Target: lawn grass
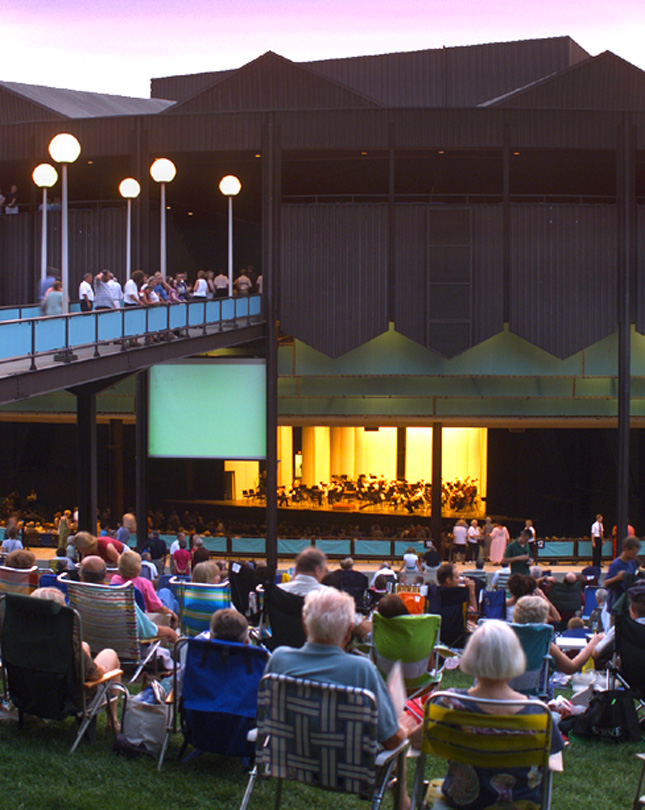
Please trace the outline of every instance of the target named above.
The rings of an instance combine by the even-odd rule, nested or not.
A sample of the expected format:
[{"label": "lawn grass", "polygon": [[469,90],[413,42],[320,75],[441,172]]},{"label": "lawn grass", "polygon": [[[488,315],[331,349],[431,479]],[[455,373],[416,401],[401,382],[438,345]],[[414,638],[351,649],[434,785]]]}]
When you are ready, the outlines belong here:
[{"label": "lawn grass", "polygon": [[[204,754],[184,765],[175,761],[181,746],[181,734],[174,735],[162,772],[158,774],[153,759],[127,760],[112,753],[112,739],[101,716],[95,741],[91,744],[83,742],[74,755],[67,754],[74,738],[75,726],[72,720],[47,726],[35,720],[27,723],[21,732],[15,723],[0,723],[0,808],[8,810],[173,810],[178,807],[196,810],[228,810],[239,807],[246,782],[246,774],[238,760]],[[640,769],[634,754],[645,749],[645,743],[611,745],[572,739],[564,754],[565,771],[554,776],[553,810],[580,810],[584,807],[608,810],[628,810],[631,806]],[[336,806],[349,810],[369,807],[354,797],[337,796],[291,783],[284,788],[282,806],[287,810],[321,810]],[[249,810],[258,810],[273,806],[274,784],[259,780]],[[444,686],[466,687],[471,681],[459,672],[450,672],[444,681]],[[427,778],[443,776],[446,764],[438,760],[429,760]],[[408,776],[411,784],[413,765]],[[392,807],[388,797],[385,807]]]}]

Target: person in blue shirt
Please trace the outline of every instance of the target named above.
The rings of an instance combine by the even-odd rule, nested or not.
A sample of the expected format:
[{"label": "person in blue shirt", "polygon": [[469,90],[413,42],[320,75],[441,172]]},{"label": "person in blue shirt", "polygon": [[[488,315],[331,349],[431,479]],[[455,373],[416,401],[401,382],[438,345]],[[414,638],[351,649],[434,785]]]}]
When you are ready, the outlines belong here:
[{"label": "person in blue shirt", "polygon": [[640,551],[641,543],[639,539],[635,537],[627,537],[623,542],[621,553],[610,565],[603,586],[609,591],[608,602],[609,611],[613,605],[625,592],[625,584],[624,579],[626,574],[633,574],[637,573],[639,566],[638,556]]}]

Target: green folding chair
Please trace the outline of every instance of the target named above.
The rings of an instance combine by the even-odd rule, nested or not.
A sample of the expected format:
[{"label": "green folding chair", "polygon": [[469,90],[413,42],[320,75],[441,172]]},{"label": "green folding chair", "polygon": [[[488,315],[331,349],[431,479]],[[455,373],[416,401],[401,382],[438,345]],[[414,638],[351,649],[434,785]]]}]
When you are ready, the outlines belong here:
[{"label": "green folding chair", "polygon": [[450,650],[439,643],[439,633],[441,625],[441,617],[433,614],[409,615],[386,618],[375,612],[373,616],[373,660],[383,677],[387,678],[395,663],[401,663],[406,690],[409,697],[416,697],[441,683],[444,666],[439,667],[437,659],[441,658],[445,665],[445,659],[453,654]]}]

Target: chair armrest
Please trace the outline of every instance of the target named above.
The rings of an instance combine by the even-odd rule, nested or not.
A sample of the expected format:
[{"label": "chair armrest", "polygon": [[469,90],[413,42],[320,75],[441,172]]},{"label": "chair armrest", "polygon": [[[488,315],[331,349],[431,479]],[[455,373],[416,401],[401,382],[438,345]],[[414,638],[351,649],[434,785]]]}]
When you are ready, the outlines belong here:
[{"label": "chair armrest", "polygon": [[257,741],[258,733],[258,728],[256,727],[251,729],[250,729],[247,734],[247,742],[251,743],[255,743]]},{"label": "chair armrest", "polygon": [[93,688],[103,683],[107,682],[123,675],[123,671],[119,669],[115,669],[106,672],[99,678],[95,680],[90,681],[86,681],[84,684],[85,688]]},{"label": "chair armrest", "polygon": [[375,764],[377,767],[381,767],[388,763],[392,759],[398,757],[403,754],[405,754],[410,745],[410,741],[406,739],[393,749],[387,749],[380,752],[375,759]]}]

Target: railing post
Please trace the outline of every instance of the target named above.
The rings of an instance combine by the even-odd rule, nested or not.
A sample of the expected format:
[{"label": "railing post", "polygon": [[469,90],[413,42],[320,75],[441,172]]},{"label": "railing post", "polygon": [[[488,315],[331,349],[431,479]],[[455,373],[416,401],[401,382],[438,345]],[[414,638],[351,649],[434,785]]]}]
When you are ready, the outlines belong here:
[{"label": "railing post", "polygon": [[122,352],[126,351],[125,326],[125,305],[121,309],[121,329],[122,333],[121,340],[121,350]]},{"label": "railing post", "polygon": [[206,308],[207,300],[205,297],[203,304],[203,320],[202,331],[203,335],[207,335],[206,322]]},{"label": "railing post", "polygon": [[31,319],[31,358],[30,371],[38,370],[35,363],[35,329],[36,323],[35,319]]},{"label": "railing post", "polygon": [[234,308],[233,311],[233,315],[232,326],[235,327],[237,326],[236,318],[237,314],[237,302],[238,298],[234,296],[233,295],[232,300]]},{"label": "railing post", "polygon": [[184,304],[186,313],[186,330],[185,337],[189,337],[189,302],[185,300]]},{"label": "railing post", "polygon": [[95,340],[94,357],[96,358],[101,356],[98,349],[99,335],[99,314],[95,310]]},{"label": "railing post", "polygon": [[166,302],[167,314],[166,341],[170,341],[170,308],[171,304]]},{"label": "railing post", "polygon": [[219,327],[218,331],[221,332],[223,331],[223,298],[220,297],[218,300],[219,300]]}]

